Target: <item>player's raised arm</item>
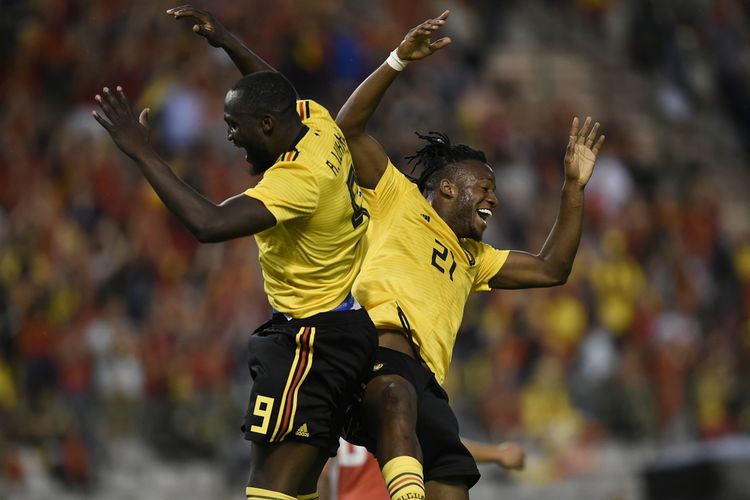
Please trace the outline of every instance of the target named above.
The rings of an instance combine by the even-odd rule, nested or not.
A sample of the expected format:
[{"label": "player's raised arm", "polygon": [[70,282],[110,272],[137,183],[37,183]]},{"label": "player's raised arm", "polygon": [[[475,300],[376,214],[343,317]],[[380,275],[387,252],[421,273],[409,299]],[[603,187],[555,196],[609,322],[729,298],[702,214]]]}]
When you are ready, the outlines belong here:
[{"label": "player's raised arm", "polygon": [[193,31],[206,39],[212,46],[224,49],[240,72],[244,75],[260,71],[276,71],[273,67],[248,48],[209,12],[194,7],[190,5],[184,5],[168,9],[166,13],[176,19],[185,18],[191,18],[197,23],[193,25]]},{"label": "player's raised arm", "polygon": [[425,21],[408,32],[404,39],[383,64],[368,77],[351,95],[339,112],[336,121],[347,139],[360,186],[367,188],[374,188],[387,167],[387,157],[379,143],[366,132],[366,124],[377,108],[388,88],[408,62],[424,58],[450,43],[450,39],[446,37],[431,42],[430,37],[442,26],[449,15],[449,11],[445,11],[439,17]]},{"label": "player's raised arm", "polygon": [[106,88],[95,98],[104,116],[94,111],[93,116],[102,127],[109,133],[116,145],[138,165],[146,178],[163,202],[201,242],[217,242],[257,233],[275,225],[276,219],[260,201],[244,195],[235,196],[218,205],[207,199],[176,176],[171,169],[155,152],[149,141],[148,108],[144,109],[137,119],[121,87],[117,87],[115,93]]},{"label": "player's raised arm", "polygon": [[591,127],[592,119],[588,116],[580,130],[577,116],[572,122],[569,139],[564,160],[565,177],[557,219],[541,251],[536,255],[512,250],[500,272],[489,281],[489,286],[493,288],[520,288],[553,286],[565,283],[571,270],[581,236],[585,187],[593,172],[597,155],[604,141],[604,135],[597,137],[599,126],[598,122]]}]

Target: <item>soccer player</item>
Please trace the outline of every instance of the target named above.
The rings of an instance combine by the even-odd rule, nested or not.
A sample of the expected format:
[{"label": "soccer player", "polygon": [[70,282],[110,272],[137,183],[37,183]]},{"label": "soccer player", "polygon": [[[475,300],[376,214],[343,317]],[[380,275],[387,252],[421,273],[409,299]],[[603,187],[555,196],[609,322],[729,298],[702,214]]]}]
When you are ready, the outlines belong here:
[{"label": "soccer player", "polygon": [[133,160],[164,203],[201,242],[217,242],[255,234],[266,291],[274,311],[272,319],[249,336],[249,370],[254,381],[244,426],[245,438],[252,441],[250,478],[246,492],[248,499],[315,499],[318,476],[329,456],[335,455],[347,404],[359,388],[362,377],[369,371],[377,342],[374,326],[350,292],[366,251],[363,237],[370,221],[355,179],[346,141],[327,110],[311,100],[298,100],[295,89],[282,75],[259,64],[228,91],[224,103],[224,118],[228,127],[227,139],[244,150],[253,174],[264,174],[258,185],[216,205],[180,180],[149,143],[148,108],[137,119],[121,87],[105,88],[95,98],[101,110],[92,114],[120,149]]},{"label": "soccer player", "polygon": [[392,499],[423,498],[455,499],[468,498],[468,490],[480,477],[474,460],[459,438],[457,422],[441,384],[445,378],[466,301],[471,291],[554,286],[565,283],[573,263],[581,233],[585,187],[591,175],[604,137],[597,138],[599,126],[587,118],[581,128],[577,118],[573,119],[564,160],[564,181],[557,219],[539,254],[495,249],[480,241],[498,202],[495,192],[496,178],[483,153],[466,145],[454,144],[443,134],[420,135],[426,144],[408,159],[423,170],[414,183],[393,165],[378,142],[366,133],[365,126],[388,88],[409,61],[421,59],[450,44],[448,37],[431,42],[430,36],[446,22],[447,12],[412,29],[387,59],[347,100],[336,119],[348,140],[357,172],[372,219],[369,251],[353,289],[355,297],[366,307],[379,332],[379,348],[359,411],[353,413],[346,437],[349,441],[367,446],[377,457]]}]

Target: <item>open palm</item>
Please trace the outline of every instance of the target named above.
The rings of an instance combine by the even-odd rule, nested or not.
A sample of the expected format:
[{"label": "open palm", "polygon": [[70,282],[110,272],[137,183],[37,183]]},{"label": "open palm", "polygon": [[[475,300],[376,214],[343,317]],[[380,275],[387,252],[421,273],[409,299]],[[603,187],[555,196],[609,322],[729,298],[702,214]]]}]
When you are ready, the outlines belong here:
[{"label": "open palm", "polygon": [[228,35],[227,29],[220,23],[215,18],[210,12],[196,8],[191,5],[184,5],[172,8],[165,11],[176,19],[185,18],[191,18],[197,23],[193,25],[193,31],[202,36],[214,47],[221,47]]},{"label": "open palm", "polygon": [[595,141],[600,125],[597,121],[591,128],[591,118],[587,117],[579,131],[579,121],[577,117],[574,117],[571,127],[569,140],[564,160],[566,179],[577,183],[582,186],[586,185],[592,175],[598,153],[605,139],[604,135],[599,136],[598,140]]},{"label": "open palm", "polygon": [[432,42],[430,40],[431,35],[438,29],[444,25],[445,21],[449,15],[449,11],[445,10],[441,15],[436,18],[427,20],[409,31],[397,49],[397,53],[400,58],[408,61],[421,59],[448,45],[452,40],[448,37],[444,37]]}]

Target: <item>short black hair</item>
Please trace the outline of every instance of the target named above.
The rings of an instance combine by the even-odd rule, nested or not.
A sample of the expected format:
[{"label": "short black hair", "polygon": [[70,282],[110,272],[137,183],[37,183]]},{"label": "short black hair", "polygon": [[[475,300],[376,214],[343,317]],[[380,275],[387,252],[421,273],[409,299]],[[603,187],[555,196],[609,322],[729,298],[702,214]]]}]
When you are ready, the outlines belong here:
[{"label": "short black hair", "polygon": [[414,154],[404,158],[413,165],[412,174],[421,165],[423,169],[418,177],[412,179],[418,186],[421,192],[428,193],[436,190],[443,174],[452,178],[458,173],[457,164],[465,160],[477,160],[487,164],[486,155],[481,151],[462,144],[451,144],[450,140],[447,135],[439,132],[431,131],[426,135],[415,132],[418,137],[428,143]]},{"label": "short black hair", "polygon": [[242,107],[251,110],[255,114],[261,114],[282,115],[295,110],[295,104],[298,97],[296,90],[289,80],[280,73],[272,71],[262,71],[246,75],[236,82],[231,91],[235,91]]}]

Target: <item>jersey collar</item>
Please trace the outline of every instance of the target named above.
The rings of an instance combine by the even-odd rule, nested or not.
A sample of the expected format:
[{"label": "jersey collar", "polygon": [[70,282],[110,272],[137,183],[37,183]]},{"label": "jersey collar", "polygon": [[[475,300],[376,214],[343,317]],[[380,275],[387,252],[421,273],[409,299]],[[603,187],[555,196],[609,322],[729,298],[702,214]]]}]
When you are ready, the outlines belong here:
[{"label": "jersey collar", "polygon": [[299,153],[296,147],[299,143],[302,140],[309,130],[308,126],[302,123],[302,128],[296,137],[291,144],[288,150],[281,154],[276,160],[276,162],[285,161],[292,161],[296,158]]}]

